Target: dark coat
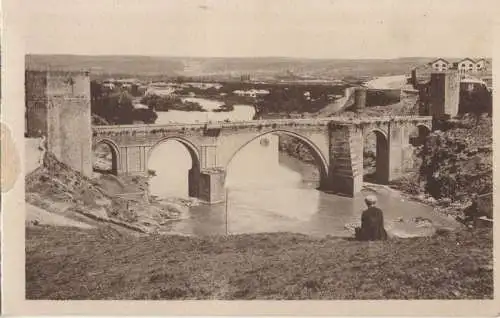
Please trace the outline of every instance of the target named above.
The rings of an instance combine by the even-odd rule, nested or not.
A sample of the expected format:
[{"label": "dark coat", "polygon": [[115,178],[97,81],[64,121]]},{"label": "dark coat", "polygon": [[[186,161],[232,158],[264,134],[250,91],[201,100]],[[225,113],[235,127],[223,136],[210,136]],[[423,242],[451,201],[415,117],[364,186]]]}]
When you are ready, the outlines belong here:
[{"label": "dark coat", "polygon": [[371,207],[363,211],[361,221],[361,228],[356,231],[356,239],[361,240],[367,240],[371,241],[376,240],[387,240],[387,233],[384,228],[384,224],[383,211],[376,207]]}]

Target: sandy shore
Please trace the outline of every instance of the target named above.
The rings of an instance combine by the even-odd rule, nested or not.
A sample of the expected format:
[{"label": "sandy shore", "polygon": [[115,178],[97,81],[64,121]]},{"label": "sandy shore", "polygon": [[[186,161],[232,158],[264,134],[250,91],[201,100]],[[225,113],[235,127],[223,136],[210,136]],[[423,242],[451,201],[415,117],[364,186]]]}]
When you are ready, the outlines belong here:
[{"label": "sandy shore", "polygon": [[406,75],[397,75],[395,76],[389,76],[379,77],[367,82],[366,85],[368,88],[377,89],[398,89],[403,87],[406,83],[407,79],[406,80]]}]

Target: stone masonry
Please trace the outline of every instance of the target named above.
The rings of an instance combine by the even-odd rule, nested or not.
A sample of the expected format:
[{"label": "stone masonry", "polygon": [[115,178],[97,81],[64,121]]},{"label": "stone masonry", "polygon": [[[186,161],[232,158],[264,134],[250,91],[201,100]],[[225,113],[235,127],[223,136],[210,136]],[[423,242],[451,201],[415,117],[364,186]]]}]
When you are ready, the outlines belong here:
[{"label": "stone masonry", "polygon": [[148,158],[156,146],[167,140],[177,140],[186,147],[192,158],[193,166],[189,172],[189,194],[209,203],[219,203],[224,201],[224,189],[225,171],[235,154],[249,142],[270,133],[281,133],[297,138],[310,149],[320,170],[322,189],[352,196],[360,192],[363,181],[363,140],[371,131],[377,134],[377,182],[386,183],[399,177],[405,172],[405,161],[409,155],[409,130],[422,126],[427,132],[432,129],[432,117],[404,116],[401,117],[382,117],[363,120],[350,120],[334,117],[309,119],[263,120],[254,121],[210,124],[160,125],[93,126],[92,142],[94,147],[100,143],[106,143],[113,151],[117,174],[148,174]]},{"label": "stone masonry", "polygon": [[25,75],[26,101],[26,131],[27,137],[36,137],[47,136],[47,150],[51,152],[62,162],[88,176],[92,175],[92,145],[90,136],[92,136],[90,98],[90,80],[87,72],[35,71],[28,70]]},{"label": "stone masonry", "polygon": [[460,77],[458,72],[453,71],[442,73],[432,73],[429,85],[429,89],[430,105],[429,104],[430,115],[434,118],[455,117],[458,113],[459,109],[460,91]]}]

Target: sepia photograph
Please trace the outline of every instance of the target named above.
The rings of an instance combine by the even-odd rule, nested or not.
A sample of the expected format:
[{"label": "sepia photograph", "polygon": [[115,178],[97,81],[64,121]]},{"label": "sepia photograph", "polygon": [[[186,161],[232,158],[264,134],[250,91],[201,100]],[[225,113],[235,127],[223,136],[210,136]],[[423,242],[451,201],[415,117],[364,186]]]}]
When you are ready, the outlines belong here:
[{"label": "sepia photograph", "polygon": [[493,16],[480,1],[346,1],[342,0],[236,1],[196,0],[184,1],[136,0],[72,1],[24,1],[24,146],[23,174],[25,190],[25,300],[493,300],[493,279]]}]

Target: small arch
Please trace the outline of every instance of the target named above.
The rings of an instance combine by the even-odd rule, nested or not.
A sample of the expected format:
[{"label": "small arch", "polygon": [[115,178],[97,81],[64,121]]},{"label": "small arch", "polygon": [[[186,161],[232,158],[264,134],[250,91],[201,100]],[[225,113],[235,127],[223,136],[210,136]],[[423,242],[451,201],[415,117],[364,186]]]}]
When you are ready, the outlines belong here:
[{"label": "small arch", "polygon": [[[102,144],[104,144],[109,147],[109,148],[111,152],[111,168],[108,172],[114,175],[117,175],[119,170],[119,164],[121,161],[121,155],[118,147],[115,142],[110,139],[104,138],[98,140],[93,143],[93,148],[92,150],[94,155],[96,155],[96,151],[98,146]],[[99,168],[94,167],[94,163],[93,164],[93,168],[97,171],[104,172],[106,171]]]},{"label": "small arch", "polygon": [[412,137],[411,135],[410,138],[409,143],[413,146],[420,146],[424,144],[427,137],[430,134],[431,130],[426,124],[417,124],[415,127],[415,133]]},{"label": "small arch", "polygon": [[[374,128],[364,135],[363,140],[363,169],[368,171],[366,174],[363,170],[363,179],[366,181],[382,184],[387,184],[389,180],[389,142],[387,134],[382,129]],[[375,145],[366,143],[370,141],[369,136],[373,133],[375,136]],[[373,167],[373,159],[374,161],[375,171],[373,172],[369,170]],[[375,152],[372,151],[374,145]]]},{"label": "small arch", "polygon": [[247,141],[242,145],[235,151],[234,151],[225,164],[225,168],[227,168],[235,156],[244,148],[253,141],[262,137],[266,135],[273,134],[277,134],[282,133],[282,134],[297,138],[299,140],[309,149],[314,158],[320,174],[320,188],[327,182],[328,167],[328,163],[318,146],[308,138],[303,136],[300,134],[291,131],[280,129],[273,129],[260,134]]},{"label": "small arch", "polygon": [[364,138],[372,133],[375,133],[378,137],[378,135],[382,135],[387,141],[388,139],[388,133],[382,129],[380,128],[371,128],[367,130],[366,130],[364,134]]}]

